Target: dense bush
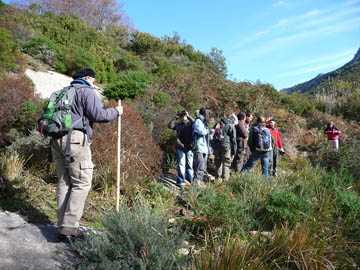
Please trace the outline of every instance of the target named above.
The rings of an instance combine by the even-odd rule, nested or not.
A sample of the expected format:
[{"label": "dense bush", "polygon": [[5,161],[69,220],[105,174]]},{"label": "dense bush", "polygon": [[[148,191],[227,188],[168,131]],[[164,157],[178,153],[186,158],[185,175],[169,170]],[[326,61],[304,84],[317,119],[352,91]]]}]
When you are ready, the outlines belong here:
[{"label": "dense bush", "polygon": [[100,234],[93,234],[84,241],[79,242],[75,245],[77,252],[81,255],[82,260],[76,269],[152,269],[156,270],[165,269],[182,269],[186,264],[186,258],[179,253],[184,237],[177,227],[171,226],[166,219],[152,212],[151,207],[137,200],[130,209],[126,204],[121,206],[119,212],[108,215],[104,221],[104,233]]},{"label": "dense bush", "polygon": [[107,98],[116,100],[121,99],[131,99],[137,96],[140,96],[144,94],[146,88],[150,82],[150,78],[148,74],[138,71],[129,71],[125,73],[121,73],[118,77],[116,81],[108,85],[108,86],[103,93]]},{"label": "dense bush", "polygon": [[0,73],[3,71],[14,69],[16,66],[16,62],[17,46],[15,42],[12,37],[11,33],[5,29],[1,28],[0,29]]},{"label": "dense bush", "polygon": [[316,103],[308,97],[304,95],[296,93],[292,94],[283,94],[281,98],[281,103],[288,107],[288,109],[299,115],[304,115],[311,112],[315,111],[316,105]]},{"label": "dense bush", "polygon": [[137,53],[142,54],[143,54],[149,51],[155,51],[160,50],[163,45],[162,44],[160,39],[153,36],[147,33],[140,32],[136,32],[132,34],[130,42],[130,49]]},{"label": "dense bush", "polygon": [[355,241],[360,241],[360,196],[358,193],[347,191],[339,191],[337,193],[336,204],[338,208],[338,213],[343,219],[343,232],[350,240]]},{"label": "dense bush", "polygon": [[[121,162],[122,170],[122,175],[125,186],[131,185],[137,182],[142,182],[147,177],[152,178],[157,177],[161,169],[162,157],[162,153],[149,132],[144,125],[140,115],[133,110],[129,105],[124,104],[124,114],[122,118],[122,158]],[[111,169],[112,177],[113,181],[106,184],[111,187],[115,182],[117,164],[116,160],[117,142],[117,120],[109,124],[95,124],[94,137],[92,146],[94,162],[97,167],[96,170],[106,170]]]},{"label": "dense bush", "polygon": [[9,77],[0,78],[0,105],[1,103],[0,112],[0,128],[3,137],[7,130],[9,130],[18,118],[20,112],[23,112],[25,106],[30,102],[35,99],[33,90],[31,82],[23,76],[14,75]]},{"label": "dense bush", "polygon": [[266,221],[270,221],[272,225],[277,225],[286,223],[290,226],[294,226],[298,222],[306,220],[309,214],[310,210],[310,205],[308,201],[292,192],[282,191],[283,192],[276,191],[269,193],[267,201],[265,207],[265,211]]},{"label": "dense bush", "polygon": [[115,67],[118,72],[129,70],[140,70],[144,69],[144,65],[139,58],[134,54],[125,50],[121,49],[120,49],[114,62]]},{"label": "dense bush", "polygon": [[165,92],[161,91],[157,91],[153,96],[153,101],[156,106],[160,107],[164,107],[170,102],[171,98],[171,96]]},{"label": "dense bush", "polygon": [[38,36],[40,37],[33,38],[27,42],[22,46],[22,51],[32,56],[36,59],[38,59],[51,66],[56,66],[61,64],[57,62],[58,53],[58,49],[55,43],[48,39],[48,38],[42,36]]},{"label": "dense bush", "polygon": [[204,224],[210,231],[218,227],[223,227],[222,232],[226,233],[243,232],[248,228],[248,221],[245,213],[246,209],[242,204],[242,202],[231,196],[226,189],[219,193],[219,191],[211,187],[201,190],[190,195],[190,202],[194,211],[194,214],[200,218],[199,221],[204,223]]}]

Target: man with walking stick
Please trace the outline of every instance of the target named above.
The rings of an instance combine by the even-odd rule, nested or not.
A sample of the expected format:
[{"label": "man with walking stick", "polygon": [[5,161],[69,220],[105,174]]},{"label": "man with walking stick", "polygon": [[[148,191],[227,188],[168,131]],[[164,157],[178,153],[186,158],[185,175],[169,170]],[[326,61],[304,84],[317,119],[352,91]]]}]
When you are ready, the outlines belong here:
[{"label": "man with walking stick", "polygon": [[52,96],[39,121],[39,131],[45,135],[51,137],[51,147],[53,159],[55,162],[58,180],[56,196],[57,200],[58,227],[59,239],[65,241],[71,238],[80,236],[79,223],[83,213],[85,202],[91,187],[93,172],[93,166],[90,147],[93,130],[93,123],[97,122],[102,123],[115,120],[122,115],[123,111],[120,101],[118,107],[105,109],[97,93],[94,84],[96,75],[94,70],[86,68],[75,73],[70,86],[56,92]]}]

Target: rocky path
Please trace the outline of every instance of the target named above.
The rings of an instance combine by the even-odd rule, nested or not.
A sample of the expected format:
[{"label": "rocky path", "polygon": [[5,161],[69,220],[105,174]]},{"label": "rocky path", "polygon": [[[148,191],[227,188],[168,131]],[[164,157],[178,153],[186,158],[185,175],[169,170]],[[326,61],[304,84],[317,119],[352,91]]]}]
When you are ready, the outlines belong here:
[{"label": "rocky path", "polygon": [[67,266],[70,266],[75,257],[72,253],[70,247],[63,243],[56,242],[56,229],[54,225],[34,225],[27,222],[19,215],[12,213],[0,211],[0,270],[45,270],[62,269]]}]

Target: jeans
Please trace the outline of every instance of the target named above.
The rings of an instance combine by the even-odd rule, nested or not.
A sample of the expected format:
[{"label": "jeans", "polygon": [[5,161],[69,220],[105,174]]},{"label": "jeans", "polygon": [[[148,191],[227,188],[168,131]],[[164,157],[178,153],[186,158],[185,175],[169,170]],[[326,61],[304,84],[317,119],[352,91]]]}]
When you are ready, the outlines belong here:
[{"label": "jeans", "polygon": [[261,159],[262,173],[265,176],[270,176],[270,156],[272,153],[272,151],[266,152],[261,152],[255,151],[253,152],[252,152],[249,158],[242,169],[242,172],[251,170],[255,165],[257,160]]},{"label": "jeans", "polygon": [[177,184],[179,185],[183,184],[185,179],[186,179],[191,182],[193,179],[193,152],[190,150],[179,148],[176,149],[177,169],[177,174],[178,172],[177,180]]},{"label": "jeans", "polygon": [[194,182],[200,181],[199,182],[203,181],[204,176],[207,169],[207,157],[208,155],[203,153],[197,152],[195,152],[194,157]]}]

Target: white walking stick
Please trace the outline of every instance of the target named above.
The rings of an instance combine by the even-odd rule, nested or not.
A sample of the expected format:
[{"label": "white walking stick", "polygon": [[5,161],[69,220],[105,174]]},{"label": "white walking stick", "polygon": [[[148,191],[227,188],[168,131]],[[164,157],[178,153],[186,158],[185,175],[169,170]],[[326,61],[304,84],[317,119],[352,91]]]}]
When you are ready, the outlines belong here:
[{"label": "white walking stick", "polygon": [[[118,130],[117,135],[118,139],[117,146],[117,192],[116,197],[117,195],[116,207],[116,211],[119,212],[120,200],[120,181],[121,157],[121,115],[119,115],[118,120]],[[118,100],[118,106],[121,107],[121,100]]]}]

